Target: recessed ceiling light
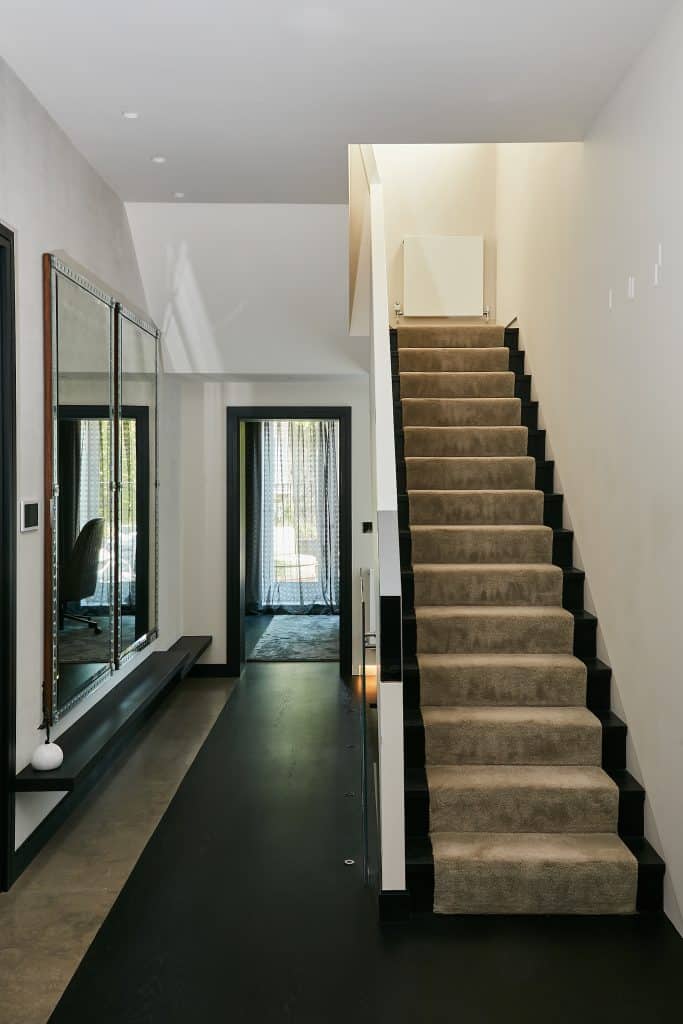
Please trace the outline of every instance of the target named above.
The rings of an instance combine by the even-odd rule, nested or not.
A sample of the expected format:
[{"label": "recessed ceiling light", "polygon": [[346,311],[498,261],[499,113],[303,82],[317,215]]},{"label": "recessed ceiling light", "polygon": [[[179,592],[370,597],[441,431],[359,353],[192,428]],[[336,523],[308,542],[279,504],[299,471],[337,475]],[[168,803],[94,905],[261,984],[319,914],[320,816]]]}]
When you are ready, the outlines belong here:
[{"label": "recessed ceiling light", "polygon": [[164,164],[166,161],[166,157],[161,155],[156,155],[151,158],[153,163],[158,164]]},{"label": "recessed ceiling light", "polygon": [[139,113],[135,111],[123,111],[122,114],[123,118],[129,120],[134,120],[139,118]]},{"label": "recessed ceiling light", "polygon": [[180,191],[178,191],[173,194],[175,199],[182,199],[185,197],[185,193]]}]

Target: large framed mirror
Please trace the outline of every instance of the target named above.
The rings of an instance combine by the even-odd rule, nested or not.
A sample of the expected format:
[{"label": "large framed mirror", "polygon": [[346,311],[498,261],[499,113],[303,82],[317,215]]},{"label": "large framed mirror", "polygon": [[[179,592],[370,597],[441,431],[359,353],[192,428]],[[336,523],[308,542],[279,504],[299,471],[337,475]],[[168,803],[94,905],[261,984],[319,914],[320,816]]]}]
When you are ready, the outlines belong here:
[{"label": "large framed mirror", "polygon": [[48,253],[45,258],[45,501],[45,597],[44,714],[47,722],[55,722],[96,687],[133,653],[157,636],[157,410],[158,332],[155,326],[129,310],[77,266]]}]

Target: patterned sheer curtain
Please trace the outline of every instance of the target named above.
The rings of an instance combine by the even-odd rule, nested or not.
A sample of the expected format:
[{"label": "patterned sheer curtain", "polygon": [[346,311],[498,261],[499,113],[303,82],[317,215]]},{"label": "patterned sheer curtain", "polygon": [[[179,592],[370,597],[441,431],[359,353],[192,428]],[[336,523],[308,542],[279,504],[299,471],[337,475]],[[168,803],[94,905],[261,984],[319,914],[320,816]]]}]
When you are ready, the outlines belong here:
[{"label": "patterned sheer curtain", "polygon": [[136,605],[137,511],[136,501],[137,495],[136,482],[137,478],[136,455],[136,421],[131,418],[121,418],[120,425],[121,491],[120,508],[119,556],[120,566],[120,597],[124,614]]},{"label": "patterned sheer curtain", "polygon": [[78,500],[77,533],[93,518],[104,518],[106,523],[97,579],[97,587],[93,595],[81,600],[82,605],[108,607],[110,602],[109,557],[110,518],[109,471],[110,447],[110,421],[101,419],[84,419],[79,422],[80,436],[80,451],[78,481]]},{"label": "patterned sheer curtain", "polygon": [[338,425],[337,421],[262,421],[259,442],[255,447],[260,478],[256,506],[253,510],[252,535],[252,552],[259,557],[253,559],[252,593],[247,596],[252,610],[297,613],[339,613],[339,512]]},{"label": "patterned sheer curtain", "polygon": [[[100,557],[97,587],[94,595],[81,601],[84,606],[108,606],[110,602],[109,585],[109,566],[110,506],[109,495],[110,421],[97,419],[82,419],[80,423],[80,449],[78,478],[78,500],[77,533],[91,520],[97,517],[104,518],[106,523],[104,544]],[[136,488],[136,424],[134,419],[121,419],[121,512],[120,533],[121,599],[124,608],[135,604],[137,527]]]}]

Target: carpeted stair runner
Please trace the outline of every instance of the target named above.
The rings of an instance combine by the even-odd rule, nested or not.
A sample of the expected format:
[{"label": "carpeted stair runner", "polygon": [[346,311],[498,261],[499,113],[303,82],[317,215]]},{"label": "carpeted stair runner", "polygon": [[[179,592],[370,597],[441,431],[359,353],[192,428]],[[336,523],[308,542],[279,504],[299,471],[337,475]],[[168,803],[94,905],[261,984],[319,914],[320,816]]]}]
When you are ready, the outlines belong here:
[{"label": "carpeted stair runner", "polygon": [[586,705],[586,666],[573,655],[574,617],[562,607],[563,571],[552,564],[552,530],[544,525],[544,494],[535,487],[536,460],[527,455],[528,442],[502,327],[480,326],[401,327],[397,334],[412,558],[416,636],[434,874],[434,910],[443,914],[624,914],[636,911],[637,861],[618,836],[619,793],[615,783],[602,769],[602,725]]}]

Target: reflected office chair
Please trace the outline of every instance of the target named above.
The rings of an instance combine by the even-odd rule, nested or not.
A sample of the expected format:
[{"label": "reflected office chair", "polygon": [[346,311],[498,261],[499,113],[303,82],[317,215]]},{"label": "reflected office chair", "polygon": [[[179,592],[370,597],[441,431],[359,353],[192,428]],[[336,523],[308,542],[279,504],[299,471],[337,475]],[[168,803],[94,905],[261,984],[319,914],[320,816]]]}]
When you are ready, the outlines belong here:
[{"label": "reflected office chair", "polygon": [[97,588],[100,554],[104,533],[104,518],[94,518],[87,522],[79,533],[72,552],[61,573],[60,586],[60,629],[65,619],[86,623],[97,634],[101,634],[101,628],[94,618],[66,611],[67,602],[80,601],[93,595]]}]

